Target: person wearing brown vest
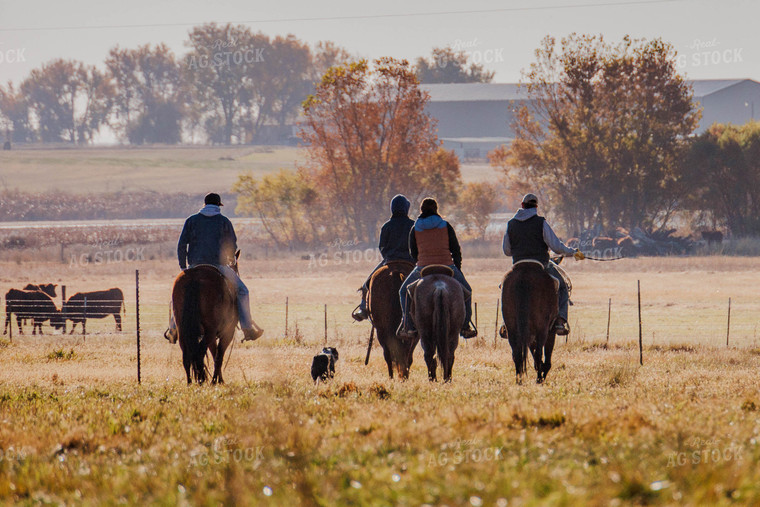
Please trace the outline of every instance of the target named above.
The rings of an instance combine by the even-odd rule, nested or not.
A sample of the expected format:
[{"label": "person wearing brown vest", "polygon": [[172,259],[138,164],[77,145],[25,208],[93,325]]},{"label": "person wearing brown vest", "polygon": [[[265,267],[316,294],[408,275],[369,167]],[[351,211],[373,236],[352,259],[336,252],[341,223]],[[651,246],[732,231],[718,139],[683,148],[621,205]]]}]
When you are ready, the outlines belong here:
[{"label": "person wearing brown vest", "polygon": [[436,264],[449,266],[453,271],[453,276],[465,289],[465,324],[460,334],[465,338],[471,338],[477,336],[477,331],[472,324],[471,294],[472,290],[461,271],[462,259],[461,249],[454,230],[451,225],[439,215],[437,202],[431,198],[425,198],[420,207],[421,212],[409,234],[409,242],[410,252],[416,263],[416,267],[405,280],[400,290],[400,297],[403,317],[399,332],[399,336],[411,338],[416,337],[417,332],[412,319],[408,316],[407,297],[407,286],[420,278],[422,269],[426,266]]}]

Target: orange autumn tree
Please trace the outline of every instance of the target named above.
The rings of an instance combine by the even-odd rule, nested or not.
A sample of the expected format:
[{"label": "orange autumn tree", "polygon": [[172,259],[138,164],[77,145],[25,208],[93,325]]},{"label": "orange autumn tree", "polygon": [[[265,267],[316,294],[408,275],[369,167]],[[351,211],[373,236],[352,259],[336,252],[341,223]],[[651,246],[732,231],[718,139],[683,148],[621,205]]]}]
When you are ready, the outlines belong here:
[{"label": "orange autumn tree", "polygon": [[405,193],[413,202],[426,194],[434,196],[444,202],[453,200],[456,188],[461,184],[458,161],[454,155],[442,149],[436,135],[434,121],[423,111],[428,95],[421,90],[413,68],[404,60],[382,58],[370,63],[366,60],[330,67],[314,92],[304,103],[304,126],[300,135],[307,146],[307,160],[300,173],[310,179],[328,208],[333,212],[332,220],[344,238],[370,242],[376,241],[380,223],[387,219],[389,199],[396,193]]}]

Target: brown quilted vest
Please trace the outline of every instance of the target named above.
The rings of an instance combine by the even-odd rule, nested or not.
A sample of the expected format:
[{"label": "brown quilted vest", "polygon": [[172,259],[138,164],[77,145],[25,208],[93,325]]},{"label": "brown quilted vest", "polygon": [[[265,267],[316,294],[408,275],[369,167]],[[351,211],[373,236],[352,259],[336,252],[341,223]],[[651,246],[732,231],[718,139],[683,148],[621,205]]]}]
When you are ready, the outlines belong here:
[{"label": "brown quilted vest", "polygon": [[448,227],[429,229],[421,231],[415,229],[414,232],[418,250],[417,266],[422,267],[434,264],[453,265],[453,261],[449,247]]}]

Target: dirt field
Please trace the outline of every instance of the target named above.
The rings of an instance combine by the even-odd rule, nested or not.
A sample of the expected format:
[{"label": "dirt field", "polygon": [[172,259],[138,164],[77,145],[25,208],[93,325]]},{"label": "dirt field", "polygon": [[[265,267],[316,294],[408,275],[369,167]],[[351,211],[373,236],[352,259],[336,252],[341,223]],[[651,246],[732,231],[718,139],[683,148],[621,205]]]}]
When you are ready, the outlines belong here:
[{"label": "dirt field", "polygon": [[[240,269],[252,293],[254,316],[267,331],[261,341],[233,347],[225,372],[227,386],[186,387],[178,349],[160,336],[166,325],[170,284],[177,271],[171,261],[75,266],[57,263],[0,263],[0,295],[29,281],[66,283],[68,293],[120,286],[127,296],[124,333],[115,334],[113,319],[88,322],[88,336],[15,336],[0,343],[0,497],[4,502],[55,503],[346,505],[386,505],[683,504],[760,503],[757,438],[760,432],[757,329],[760,290],[750,274],[760,269],[760,258],[713,258],[643,259],[604,263],[567,263],[574,283],[571,336],[558,344],[546,385],[515,385],[509,344],[494,337],[495,303],[507,259],[475,259],[463,265],[478,303],[480,337],[459,346],[451,385],[429,384],[418,347],[409,382],[389,381],[377,344],[367,367],[363,365],[370,325],[352,323],[350,316],[359,286],[373,262],[330,262],[321,267],[300,259],[246,261]],[[312,356],[323,346],[324,304],[328,304],[328,343],[340,351],[336,379],[315,387],[308,374]],[[142,386],[136,385],[135,305],[134,268],[141,269]],[[636,302],[636,280],[643,285],[644,367],[638,366]],[[732,297],[731,347],[725,347],[727,298]],[[609,297],[613,302],[609,347],[604,348]],[[285,298],[289,299],[289,334],[285,335]]]}]

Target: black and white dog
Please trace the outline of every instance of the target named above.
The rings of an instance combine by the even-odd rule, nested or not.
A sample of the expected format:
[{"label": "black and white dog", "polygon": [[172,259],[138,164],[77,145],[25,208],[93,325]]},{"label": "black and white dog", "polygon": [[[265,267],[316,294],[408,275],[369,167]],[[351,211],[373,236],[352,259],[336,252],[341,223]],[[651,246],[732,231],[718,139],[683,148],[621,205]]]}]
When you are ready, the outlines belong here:
[{"label": "black and white dog", "polygon": [[318,379],[324,381],[329,378],[333,378],[335,374],[335,363],[337,362],[339,355],[337,349],[330,347],[325,347],[321,353],[314,356],[311,369],[311,376],[316,383]]}]

